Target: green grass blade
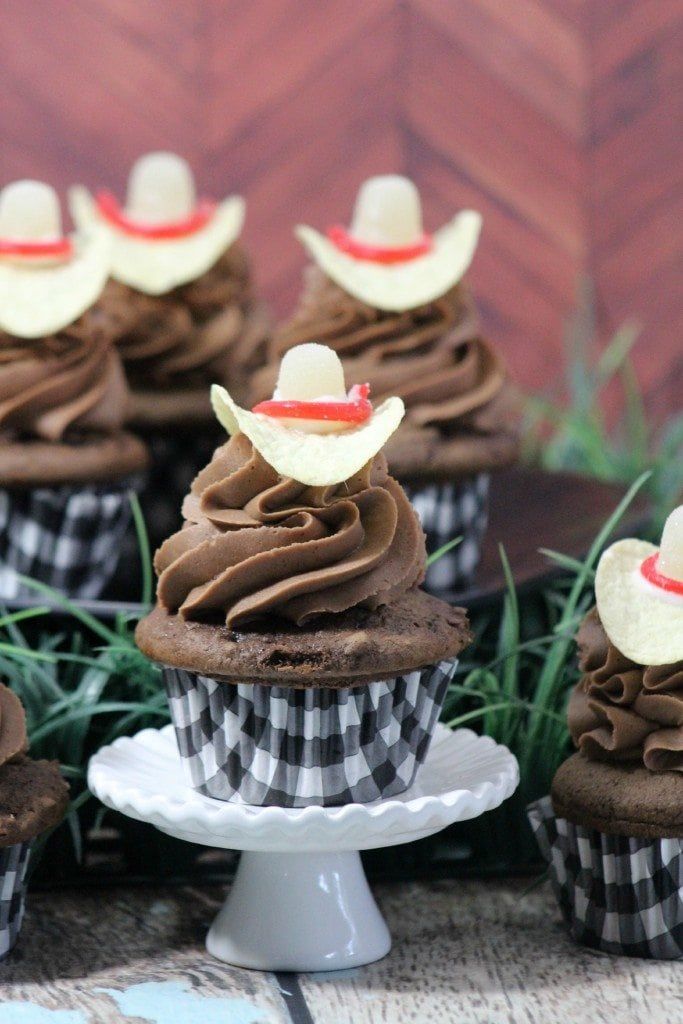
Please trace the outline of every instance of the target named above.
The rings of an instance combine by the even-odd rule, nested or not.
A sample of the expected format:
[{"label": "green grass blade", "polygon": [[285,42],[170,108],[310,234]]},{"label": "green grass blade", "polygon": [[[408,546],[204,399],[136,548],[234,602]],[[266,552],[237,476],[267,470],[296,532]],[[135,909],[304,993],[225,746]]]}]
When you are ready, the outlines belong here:
[{"label": "green grass blade", "polygon": [[70,614],[107,643],[116,642],[117,634],[104,625],[100,620],[75,604],[54,588],[28,577],[18,576],[19,580],[36,591],[50,597],[53,603],[67,610]]},{"label": "green grass blade", "polygon": [[433,564],[456,546],[462,542],[462,537],[460,536],[450,540],[440,547],[434,552],[427,557],[426,564],[427,568]]},{"label": "green grass blade", "polygon": [[140,558],[142,579],[141,600],[143,607],[147,608],[151,607],[153,596],[153,572],[151,551],[148,533],[144,517],[137,494],[131,490],[129,497],[136,533]]}]

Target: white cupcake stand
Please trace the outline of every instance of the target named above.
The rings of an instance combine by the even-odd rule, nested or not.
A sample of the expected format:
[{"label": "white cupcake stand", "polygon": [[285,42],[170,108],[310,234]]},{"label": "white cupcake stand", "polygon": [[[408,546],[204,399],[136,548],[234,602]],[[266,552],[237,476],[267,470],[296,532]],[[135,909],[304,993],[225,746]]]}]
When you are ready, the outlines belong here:
[{"label": "white cupcake stand", "polygon": [[263,970],[308,972],[344,969],[373,962],[387,954],[391,944],[390,934],[369,889],[358,851],[410,842],[434,834],[454,822],[470,819],[498,806],[516,790],[519,766],[508,749],[465,729],[452,732],[439,724],[416,783],[401,796],[368,804],[296,809],[263,808],[218,801],[195,792],[185,780],[171,725],[159,730],[148,729],[101,749],[90,761],[88,779],[90,790],[106,805],[140,821],[149,822],[167,834],[205,846],[244,850],[230,893],[208,932],[206,943],[209,953],[233,965]]}]

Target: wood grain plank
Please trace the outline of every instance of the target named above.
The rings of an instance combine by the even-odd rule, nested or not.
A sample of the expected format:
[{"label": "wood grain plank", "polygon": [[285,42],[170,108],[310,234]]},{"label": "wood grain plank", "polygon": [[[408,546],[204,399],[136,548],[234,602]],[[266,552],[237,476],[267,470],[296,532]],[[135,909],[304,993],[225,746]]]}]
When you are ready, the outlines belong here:
[{"label": "wood grain plank", "polygon": [[[11,5],[4,18],[0,45],[0,79],[6,83],[2,119],[4,146],[0,157],[3,180],[22,175],[46,177],[62,189],[75,180],[121,186],[131,161],[141,152],[156,147],[175,148],[196,160],[196,96],[186,83],[199,57],[190,2],[180,5],[174,45],[168,31],[155,34],[154,23],[159,14],[150,3],[138,10],[135,25],[112,23],[115,4],[65,5],[49,2],[40,6]],[[142,18],[148,17],[143,31]]]},{"label": "wood grain plank", "polygon": [[[460,45],[495,78],[499,80],[513,93],[526,97],[553,123],[576,139],[581,138],[586,128],[583,94],[587,72],[580,58],[582,51],[575,52],[580,40],[577,28],[568,30],[575,53],[568,69],[558,54],[557,32],[548,33],[543,47],[536,46],[518,30],[513,32],[495,5],[484,5],[478,0],[461,0],[457,7],[447,0],[413,0],[416,12],[421,18],[426,18]],[[521,17],[516,28],[525,23]]]},{"label": "wood grain plank", "polygon": [[[203,946],[205,933],[222,902],[223,893],[216,886],[205,892],[188,888],[183,890],[161,889],[102,890],[31,895],[18,949],[2,966],[0,981],[0,1004],[12,1002],[28,1003],[20,1019],[40,1019],[36,1006],[51,1010],[79,1010],[85,1020],[102,1024],[122,1024],[123,1020],[143,1020],[138,1017],[123,1016],[107,989],[122,992],[141,984],[158,985],[156,997],[163,1020],[171,1021],[166,985],[180,986],[200,1004],[192,1011],[196,1021],[215,1010],[210,1001],[222,997],[224,1019],[267,1024],[292,1024],[272,975],[233,968],[210,957]],[[187,1024],[188,1017],[176,1017],[178,1024]],[[177,989],[174,1002],[178,1006]]]},{"label": "wood grain plank", "polygon": [[568,1020],[573,1024],[641,1024],[645,1019],[657,1024],[673,1024],[679,1017],[680,971],[676,964],[599,956],[572,943],[560,923],[558,911],[547,884],[530,892],[522,892],[527,883],[491,882],[440,882],[379,888],[380,902],[395,937],[391,956],[360,971],[350,971],[332,983],[322,975],[302,976],[300,984],[316,1024],[392,1024],[434,1022],[441,1024],[479,1024],[501,1022],[508,1024],[546,1024]]},{"label": "wood grain plank", "polygon": [[[227,125],[232,132],[244,130],[263,113],[286,109],[288,95],[306,87],[312,99],[316,99],[316,83],[330,64],[349,55],[364,37],[370,36],[381,46],[387,29],[391,30],[393,0],[350,0],[342,6],[321,4],[314,0],[263,0],[257,5],[212,5],[209,25],[207,62],[211,84],[206,114],[208,132],[205,141],[210,150],[220,146]],[[319,97],[319,116],[331,115],[324,96]],[[362,75],[366,65],[357,56],[354,70]],[[349,68],[348,79],[352,84],[354,73]],[[263,60],[267,61],[268,73],[264,75]],[[281,128],[286,131],[286,119]]]},{"label": "wood grain plank", "polygon": [[[594,75],[601,77],[616,73],[623,64],[632,61],[634,53],[654,47],[680,33],[683,22],[683,13],[679,0],[639,0],[634,3],[608,3],[603,6],[597,3],[591,4],[595,31],[590,35],[591,63]],[[608,20],[600,21],[601,7]]]},{"label": "wood grain plank", "polygon": [[[575,144],[545,120],[533,106],[522,97],[512,96],[458,46],[447,44],[426,22],[419,22],[412,29],[411,76],[406,105],[406,118],[413,133],[424,137],[430,146],[445,156],[465,174],[495,194],[501,194],[519,215],[546,232],[578,259],[583,251],[584,228],[578,190],[581,180],[582,166]],[[419,70],[429,61],[430,75],[422,75]]]}]

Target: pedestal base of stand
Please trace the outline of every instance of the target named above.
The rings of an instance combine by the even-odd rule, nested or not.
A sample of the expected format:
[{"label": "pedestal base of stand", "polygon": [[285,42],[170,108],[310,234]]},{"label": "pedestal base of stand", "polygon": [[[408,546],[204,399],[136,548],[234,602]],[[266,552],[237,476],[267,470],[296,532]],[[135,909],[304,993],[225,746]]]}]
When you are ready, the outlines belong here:
[{"label": "pedestal base of stand", "polygon": [[242,856],[230,894],[210,929],[206,941],[207,951],[219,959],[236,966],[263,970],[303,972],[337,970],[368,964],[381,958],[389,952],[391,944],[389,932],[371,893],[357,852],[319,853],[273,853],[246,851]]},{"label": "pedestal base of stand", "polygon": [[369,964],[390,952],[390,935],[368,887],[357,851],[401,844],[430,836],[457,821],[471,819],[496,807],[514,792],[520,778],[516,758],[505,748],[464,728],[453,732],[439,723],[415,786],[397,797],[365,804],[297,809],[249,806],[207,798],[186,785],[173,727],[143,730],[133,738],[122,737],[99,751],[90,761],[87,781],[92,792],[107,805],[180,839],[210,847],[245,850],[230,895],[212,926],[206,942],[209,953],[236,966],[273,971],[313,972],[336,970]]}]

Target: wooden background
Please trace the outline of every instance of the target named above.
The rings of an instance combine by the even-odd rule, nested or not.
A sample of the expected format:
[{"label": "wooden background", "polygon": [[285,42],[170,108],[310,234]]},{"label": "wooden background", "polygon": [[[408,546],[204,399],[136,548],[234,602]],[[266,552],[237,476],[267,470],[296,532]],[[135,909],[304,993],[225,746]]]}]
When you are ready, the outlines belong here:
[{"label": "wooden background", "polygon": [[63,188],[75,181],[123,188],[130,161],[149,148],[172,148],[192,160],[202,190],[218,194],[240,191],[248,198],[247,239],[256,261],[260,285],[281,315],[288,312],[296,296],[304,257],[290,230],[299,219],[320,227],[348,216],[358,183],[368,174],[401,169],[414,176],[423,192],[427,226],[436,227],[464,204],[482,210],[486,227],[471,276],[489,332],[502,345],[519,380],[527,386],[545,386],[557,373],[562,331],[583,274],[594,280],[602,337],[629,316],[644,324],[637,365],[650,402],[659,411],[681,407],[683,303],[679,290],[683,213],[681,159],[683,26],[680,0],[179,0],[0,0],[0,181],[28,175],[46,178]]}]

